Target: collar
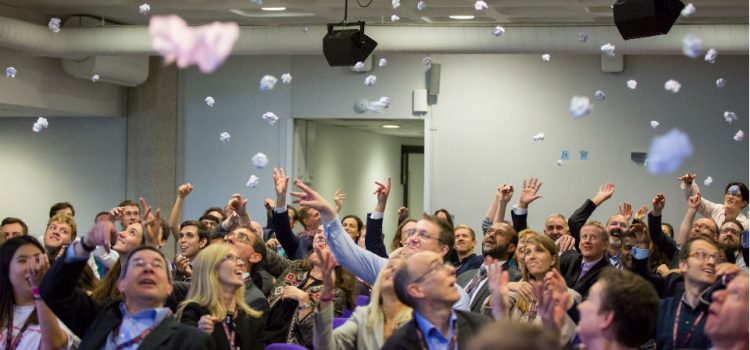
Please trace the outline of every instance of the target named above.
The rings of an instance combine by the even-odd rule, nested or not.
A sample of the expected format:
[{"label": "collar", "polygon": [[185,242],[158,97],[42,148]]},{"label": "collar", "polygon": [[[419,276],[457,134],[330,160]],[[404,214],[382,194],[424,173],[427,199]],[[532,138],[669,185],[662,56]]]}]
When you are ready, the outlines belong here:
[{"label": "collar", "polygon": [[591,268],[605,258],[603,257],[602,257],[597,260],[590,262],[586,262],[586,261],[582,259],[581,266],[584,267],[584,266],[590,269]]},{"label": "collar", "polygon": [[[508,264],[508,260],[500,260],[502,261],[497,261],[491,264],[494,264],[499,263],[501,267],[502,266],[504,267],[507,262]],[[490,266],[488,265],[485,260],[481,266],[487,268]]]},{"label": "collar", "polygon": [[460,264],[462,264],[475,257],[476,257],[476,254],[474,253],[472,253],[460,261]]},{"label": "collar", "polygon": [[455,331],[457,320],[457,316],[456,312],[452,308],[451,315],[449,322],[450,326],[450,332],[447,338],[443,336],[439,329],[417,311],[414,311],[414,318],[417,324],[425,338],[425,341],[428,342],[427,338],[438,336],[443,340],[448,340],[452,336]]},{"label": "collar", "polygon": [[142,310],[134,314],[129,314],[125,305],[123,301],[119,305],[119,309],[123,316],[123,321],[127,319],[134,320],[149,320],[158,323],[162,321],[165,318],[171,315],[170,309],[166,307],[154,308],[150,308]]}]

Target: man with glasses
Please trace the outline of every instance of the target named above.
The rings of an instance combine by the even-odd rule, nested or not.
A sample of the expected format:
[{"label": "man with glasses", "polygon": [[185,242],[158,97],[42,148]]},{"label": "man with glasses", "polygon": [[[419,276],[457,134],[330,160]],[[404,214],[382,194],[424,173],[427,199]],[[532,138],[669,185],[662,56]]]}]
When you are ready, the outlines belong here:
[{"label": "man with glasses", "polygon": [[637,247],[633,247],[634,271],[649,280],[663,299],[660,301],[656,335],[656,341],[657,349],[679,349],[683,348],[700,349],[708,349],[712,346],[710,341],[703,332],[708,310],[707,305],[700,302],[701,293],[709,287],[716,281],[717,267],[723,260],[717,244],[714,240],[706,236],[697,236],[686,243],[679,252],[679,265],[680,275],[672,274],[665,278],[650,273],[647,268],[648,250]]},{"label": "man with glasses", "polygon": [[482,248],[483,264],[479,268],[470,270],[461,274],[458,278],[458,284],[463,287],[470,298],[470,310],[474,312],[481,312],[483,302],[489,296],[490,292],[487,284],[488,278],[487,270],[489,265],[499,262],[502,266],[504,270],[509,272],[509,281],[514,282],[520,280],[521,276],[514,261],[511,259],[516,249],[518,242],[518,236],[512,226],[503,222],[493,224],[486,232],[483,239]]},{"label": "man with glasses", "polygon": [[574,289],[586,299],[590,288],[597,280],[600,274],[606,269],[613,267],[605,257],[605,253],[609,245],[609,235],[605,227],[600,223],[596,221],[590,221],[581,227],[580,232],[580,240],[579,247],[580,253],[574,250],[570,250],[563,253],[560,257],[560,272],[564,277],[569,288]]},{"label": "man with glasses", "polygon": [[[357,245],[343,228],[337,217],[337,213],[333,206],[315,191],[297,179],[294,184],[304,192],[292,192],[291,195],[298,198],[297,202],[315,209],[320,212],[325,235],[331,250],[341,266],[363,281],[371,285],[375,283],[379,272],[387,266],[388,260]],[[407,257],[422,251],[433,251],[444,258],[454,245],[454,234],[452,229],[448,224],[434,216],[426,215],[417,222],[415,231],[409,233],[408,243],[401,249],[401,254]],[[461,310],[469,310],[469,297],[460,285],[454,284],[459,296],[454,308]],[[282,177],[281,181],[288,181],[289,177]]]},{"label": "man with glasses", "polygon": [[245,302],[254,309],[262,312],[265,318],[270,307],[267,298],[270,293],[273,286],[273,277],[262,268],[267,256],[267,251],[264,243],[250,225],[243,225],[236,228],[223,237],[226,242],[235,246],[240,257],[245,264],[246,271],[244,275],[245,289]]},{"label": "man with glasses", "polygon": [[[739,221],[744,227],[748,227],[748,217],[740,211],[748,207],[749,194],[747,185],[741,182],[730,182],[725,186],[723,204],[714,203],[704,198],[699,197],[700,202],[697,207],[698,213],[707,218],[711,218],[716,223],[722,223],[728,220],[735,219]],[[694,173],[686,173],[678,179],[681,180],[680,187],[684,190],[686,200],[695,195],[700,195],[700,190],[694,180],[697,175]]]},{"label": "man with glasses", "polygon": [[711,295],[711,300],[704,328],[705,333],[711,341],[714,350],[748,349],[750,347],[748,329],[748,287],[749,283],[747,272],[738,275],[728,282],[726,276],[724,283],[725,289],[716,290]]},{"label": "man with glasses", "polygon": [[433,251],[420,251],[408,257],[395,273],[393,280],[396,294],[400,301],[414,310],[413,319],[395,331],[382,348],[386,350],[405,349],[429,349],[433,350],[444,349],[449,350],[464,349],[468,340],[472,338],[484,324],[492,320],[484,315],[469,312],[455,310],[451,308],[460,298],[456,285],[455,268],[443,261],[443,256]]}]

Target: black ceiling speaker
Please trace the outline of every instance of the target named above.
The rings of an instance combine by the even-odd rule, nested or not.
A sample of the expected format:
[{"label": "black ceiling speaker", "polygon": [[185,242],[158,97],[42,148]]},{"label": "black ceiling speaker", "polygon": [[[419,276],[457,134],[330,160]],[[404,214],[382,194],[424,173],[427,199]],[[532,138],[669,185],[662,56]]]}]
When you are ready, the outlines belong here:
[{"label": "black ceiling speaker", "polygon": [[[361,61],[363,62],[373,51],[377,45],[376,41],[364,34],[365,22],[358,22],[350,24],[328,24],[328,32],[323,39],[323,52],[330,66],[351,66]],[[359,29],[350,29],[334,30],[334,26],[359,26]]]},{"label": "black ceiling speaker", "polygon": [[658,35],[667,34],[685,6],[680,0],[617,0],[613,5],[614,22],[624,40]]}]

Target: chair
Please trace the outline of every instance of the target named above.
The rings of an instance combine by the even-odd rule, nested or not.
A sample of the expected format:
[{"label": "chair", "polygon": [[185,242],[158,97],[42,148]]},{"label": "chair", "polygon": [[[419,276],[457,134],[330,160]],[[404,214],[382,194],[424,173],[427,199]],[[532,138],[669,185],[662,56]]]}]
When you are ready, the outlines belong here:
[{"label": "chair", "polygon": [[367,295],[358,295],[356,299],[356,305],[359,306],[363,306],[368,304],[369,302],[370,297]]},{"label": "chair", "polygon": [[265,348],[265,350],[308,350],[308,349],[302,346],[296,344],[278,343],[271,343],[273,344],[268,344]]},{"label": "chair", "polygon": [[335,329],[344,324],[348,319],[347,317],[337,317],[333,319],[333,329]]}]

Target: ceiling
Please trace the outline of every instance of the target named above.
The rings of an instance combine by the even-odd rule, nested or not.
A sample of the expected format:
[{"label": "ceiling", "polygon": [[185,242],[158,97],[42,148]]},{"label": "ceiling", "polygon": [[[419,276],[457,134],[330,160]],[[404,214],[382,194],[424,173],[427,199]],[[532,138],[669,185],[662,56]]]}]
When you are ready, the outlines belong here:
[{"label": "ceiling", "polygon": [[[146,25],[149,17],[139,14],[138,7],[142,2],[149,2],[152,15],[178,14],[194,25],[214,21],[233,21],[245,26],[264,25],[317,25],[340,22],[343,18],[344,0],[264,0],[261,6],[248,0],[30,0],[0,0],[0,5],[11,10],[33,14],[43,18],[88,15],[117,23]],[[485,0],[489,8],[483,11],[474,11],[474,0],[425,0],[427,6],[422,12],[416,9],[417,0],[402,0],[399,8],[393,9],[391,0],[372,0],[370,7],[362,8],[357,3],[366,5],[368,0],[349,0],[349,22],[364,20],[369,24],[396,25],[416,24],[421,25],[479,24],[528,25],[607,25],[613,23],[611,5],[614,0]],[[748,23],[748,0],[692,0],[698,11],[688,18],[682,16],[677,23],[691,24],[706,23],[716,24],[727,23]],[[451,20],[448,15],[475,15],[475,20]],[[274,7],[280,6],[288,8],[281,12],[260,11],[263,6]],[[394,24],[389,20],[394,13],[400,17],[400,21]]]},{"label": "ceiling", "polygon": [[[415,119],[402,119],[398,120],[388,119],[314,119],[315,122],[344,127],[362,131],[366,131],[378,134],[403,137],[413,137],[422,138],[424,135],[424,123],[422,119],[413,118]],[[381,126],[387,124],[393,124],[401,126],[397,129],[386,129]]]}]

